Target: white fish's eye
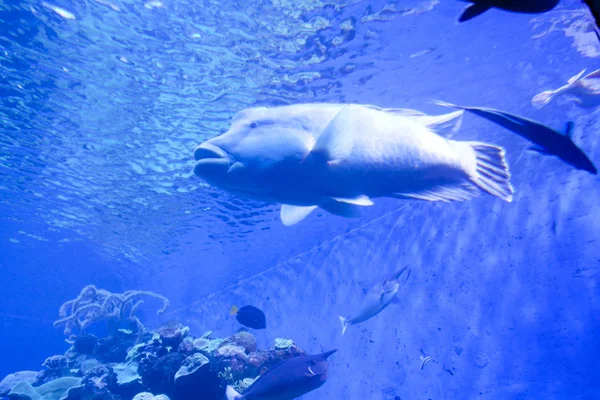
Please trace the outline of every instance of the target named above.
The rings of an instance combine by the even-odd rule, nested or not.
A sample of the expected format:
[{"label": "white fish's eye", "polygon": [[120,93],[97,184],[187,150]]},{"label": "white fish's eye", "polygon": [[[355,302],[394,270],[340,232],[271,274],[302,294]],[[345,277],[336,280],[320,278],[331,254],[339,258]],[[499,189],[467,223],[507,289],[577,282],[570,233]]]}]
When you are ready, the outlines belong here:
[{"label": "white fish's eye", "polygon": [[255,129],[257,126],[258,125],[254,122],[249,125],[249,126],[251,129]]}]

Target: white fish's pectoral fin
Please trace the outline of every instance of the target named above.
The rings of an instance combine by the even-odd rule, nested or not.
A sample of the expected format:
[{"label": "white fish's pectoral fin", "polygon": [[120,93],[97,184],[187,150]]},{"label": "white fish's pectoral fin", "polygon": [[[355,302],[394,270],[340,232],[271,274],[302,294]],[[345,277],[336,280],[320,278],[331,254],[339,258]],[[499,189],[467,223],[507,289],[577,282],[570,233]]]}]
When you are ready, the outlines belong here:
[{"label": "white fish's pectoral fin", "polygon": [[340,110],[319,135],[309,155],[313,157],[321,157],[328,162],[342,160],[349,156],[353,148],[353,133],[355,129],[352,118],[351,110],[351,106],[346,105]]},{"label": "white fish's pectoral fin", "polygon": [[[346,201],[341,201],[334,198],[330,198],[332,199],[324,202],[318,205],[323,209],[332,214],[348,218],[359,218],[361,214],[360,208],[367,204],[358,205],[354,203]],[[347,198],[342,200],[348,200]]]},{"label": "white fish's pectoral fin", "polygon": [[572,77],[568,80],[568,84],[572,84],[576,82],[581,79],[581,78],[586,71],[586,69],[583,69],[581,72],[576,75]]},{"label": "white fish's pectoral fin", "polygon": [[281,221],[284,225],[289,226],[293,225],[301,221],[306,218],[309,214],[317,208],[317,206],[296,206],[283,204],[281,207],[280,216]]},{"label": "white fish's pectoral fin", "polygon": [[415,199],[429,201],[440,201],[444,202],[459,201],[466,201],[479,195],[479,191],[472,185],[468,184],[464,184],[459,186],[442,186],[435,188],[417,192],[405,193],[395,193],[391,196],[398,198],[407,199]]},{"label": "white fish's pectoral fin", "polygon": [[368,196],[363,195],[353,198],[332,198],[336,201],[355,205],[362,206],[370,206],[374,204]]}]

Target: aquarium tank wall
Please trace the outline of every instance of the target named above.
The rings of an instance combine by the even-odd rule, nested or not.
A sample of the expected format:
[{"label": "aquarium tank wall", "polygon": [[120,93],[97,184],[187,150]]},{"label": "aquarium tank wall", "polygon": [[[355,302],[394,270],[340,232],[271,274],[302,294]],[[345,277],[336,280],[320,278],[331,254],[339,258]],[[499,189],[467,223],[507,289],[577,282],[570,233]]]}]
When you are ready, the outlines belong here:
[{"label": "aquarium tank wall", "polygon": [[94,400],[329,399],[600,399],[600,183],[595,166],[600,165],[600,41],[592,1],[318,0],[195,1],[183,0],[10,0],[0,2],[0,298],[0,397],[15,400]]}]

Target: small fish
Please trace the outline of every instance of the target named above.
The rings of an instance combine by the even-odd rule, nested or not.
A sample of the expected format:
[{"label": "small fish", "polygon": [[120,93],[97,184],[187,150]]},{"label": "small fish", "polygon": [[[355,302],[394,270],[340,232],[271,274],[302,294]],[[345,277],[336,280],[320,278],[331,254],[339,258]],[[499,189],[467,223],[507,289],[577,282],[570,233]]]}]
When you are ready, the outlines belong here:
[{"label": "small fish", "polygon": [[[390,304],[395,298],[400,286],[399,279],[403,272],[407,270],[406,266],[389,278],[374,285],[368,292],[363,300],[359,309],[352,317],[339,317],[342,327],[342,335],[344,334],[348,326],[363,322],[375,316]],[[407,274],[406,281],[410,273],[410,269]]]},{"label": "small fish", "polygon": [[434,101],[434,103],[442,106],[458,108],[471,112],[479,116],[495,123],[523,137],[534,143],[529,149],[544,155],[551,155],[556,156],[568,164],[578,169],[587,171],[593,174],[597,174],[597,169],[584,152],[576,146],[572,140],[572,130],[574,126],[574,122],[569,122],[563,134],[537,122],[512,114],[489,108],[460,106],[440,101]]},{"label": "small fish", "polygon": [[226,391],[227,400],[291,400],[301,396],[320,387],[326,382],[328,370],[328,365],[327,358],[338,350],[332,350],[318,355],[304,355],[285,360],[277,364],[262,375],[247,389],[243,395],[239,393],[231,386],[227,386]]},{"label": "small fish", "polygon": [[234,305],[230,311],[230,315],[235,315],[238,322],[245,326],[255,329],[266,329],[266,318],[264,313],[259,309],[253,306],[249,305],[244,306],[239,309]]},{"label": "small fish", "polygon": [[468,6],[460,17],[458,22],[464,22],[478,16],[492,8],[502,9],[502,10],[520,13],[533,14],[543,13],[552,10],[559,2],[559,0],[465,0],[475,4]]},{"label": "small fish", "polygon": [[567,84],[555,90],[544,91],[536,95],[532,99],[532,104],[539,109],[551,102],[556,97],[560,95],[569,95],[577,105],[583,108],[592,108],[600,105],[600,69],[583,76],[585,69],[578,74],[570,78]]},{"label": "small fish", "polygon": [[485,192],[508,202],[512,201],[513,189],[510,183],[510,174],[502,148],[488,143],[450,140],[436,133],[451,120],[460,120],[464,112],[460,111],[436,116],[430,116],[413,110],[399,109],[382,109],[371,105],[312,103],[267,108],[261,107],[242,110],[234,116],[229,131],[203,142],[194,150],[195,164],[194,173],[208,182],[233,194],[261,201],[282,204],[280,218],[284,225],[289,226],[300,222],[318,207],[334,215],[359,218],[361,207],[374,205],[372,198],[385,197],[447,202],[468,200]]}]

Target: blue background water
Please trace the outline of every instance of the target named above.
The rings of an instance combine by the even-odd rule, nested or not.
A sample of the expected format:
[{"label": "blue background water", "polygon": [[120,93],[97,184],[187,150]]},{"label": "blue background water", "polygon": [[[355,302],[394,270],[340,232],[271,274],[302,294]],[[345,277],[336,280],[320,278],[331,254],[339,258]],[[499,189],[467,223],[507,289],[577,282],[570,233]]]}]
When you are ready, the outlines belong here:
[{"label": "blue background water", "polygon": [[[227,129],[229,118],[238,110],[254,104],[272,105],[314,101],[360,102],[386,107],[409,107],[436,114],[448,111],[428,103],[433,99],[495,107],[525,115],[559,129],[569,118],[578,122],[573,139],[599,164],[598,115],[560,100],[539,111],[530,106],[531,97],[542,90],[559,87],[583,68],[598,69],[600,52],[589,15],[578,1],[563,0],[553,12],[537,16],[491,11],[463,25],[455,22],[465,5],[462,1],[225,1],[51,1],[7,1],[0,3],[0,297],[0,375],[23,369],[38,369],[45,357],[66,350],[61,329],[51,327],[60,305],[89,283],[111,290],[148,289],[168,296],[173,304],[167,318],[181,318],[197,335],[208,329],[223,337],[239,327],[227,314],[230,305],[256,304],[267,313],[269,329],[258,334],[259,344],[267,347],[275,337],[290,337],[310,353],[337,347],[327,385],[305,397],[313,399],[409,399],[523,398],[600,399],[600,308],[598,282],[600,275],[600,191],[597,178],[554,159],[525,151],[526,141],[468,114],[456,139],[475,139],[505,146],[516,192],[514,203],[506,204],[488,195],[457,205],[379,199],[359,220],[345,220],[319,212],[292,228],[280,225],[277,206],[238,199],[206,185],[192,174],[192,150],[200,141]],[[414,271],[401,292],[402,302],[341,336],[338,317],[358,306],[363,288],[406,264]],[[157,323],[150,303],[141,318]],[[430,356],[433,361],[420,371],[421,356]]]}]

